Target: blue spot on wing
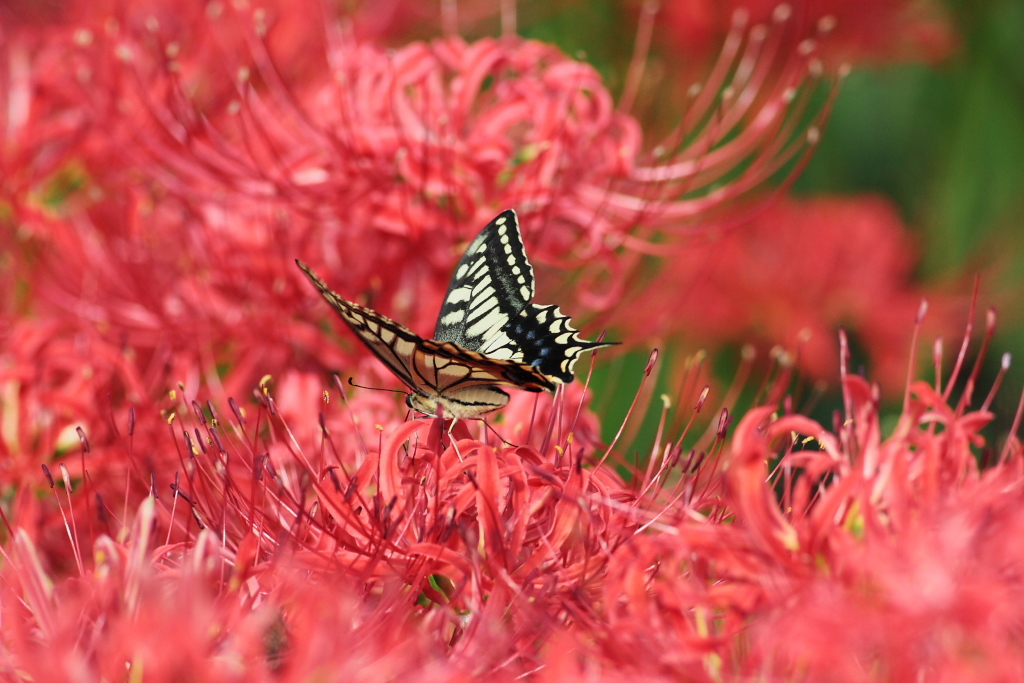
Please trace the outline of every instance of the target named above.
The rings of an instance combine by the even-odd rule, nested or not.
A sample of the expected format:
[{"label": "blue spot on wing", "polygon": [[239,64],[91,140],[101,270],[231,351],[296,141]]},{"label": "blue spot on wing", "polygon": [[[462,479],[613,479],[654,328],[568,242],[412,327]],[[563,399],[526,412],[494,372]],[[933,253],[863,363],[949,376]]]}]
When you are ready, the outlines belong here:
[{"label": "blue spot on wing", "polygon": [[[530,304],[519,312],[517,316],[506,323],[504,330],[508,338],[507,348],[523,363],[539,369],[544,374],[559,382],[568,383],[573,380],[572,368],[577,358],[584,349],[606,345],[581,339],[570,325],[569,317],[556,312],[556,306],[541,306]],[[558,341],[562,335],[568,335],[566,340]]]}]

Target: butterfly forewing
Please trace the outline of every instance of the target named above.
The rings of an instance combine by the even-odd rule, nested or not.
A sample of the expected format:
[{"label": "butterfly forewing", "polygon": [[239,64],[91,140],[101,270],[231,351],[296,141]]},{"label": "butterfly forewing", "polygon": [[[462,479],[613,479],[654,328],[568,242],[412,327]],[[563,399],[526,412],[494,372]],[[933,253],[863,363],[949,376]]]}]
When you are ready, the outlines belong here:
[{"label": "butterfly forewing", "polygon": [[411,388],[416,388],[416,383],[412,358],[419,337],[406,327],[376,312],[344,299],[331,290],[321,278],[305,264],[296,259],[296,263],[321,293],[326,301],[372,352],[390,368],[402,382]]},{"label": "butterfly forewing", "polygon": [[516,214],[513,210],[506,210],[489,223],[473,241],[457,265],[439,314],[434,336],[435,340],[452,342],[464,348],[479,351],[486,347],[489,357],[521,361],[520,350],[502,330],[527,306],[534,294],[533,269],[527,258]]}]

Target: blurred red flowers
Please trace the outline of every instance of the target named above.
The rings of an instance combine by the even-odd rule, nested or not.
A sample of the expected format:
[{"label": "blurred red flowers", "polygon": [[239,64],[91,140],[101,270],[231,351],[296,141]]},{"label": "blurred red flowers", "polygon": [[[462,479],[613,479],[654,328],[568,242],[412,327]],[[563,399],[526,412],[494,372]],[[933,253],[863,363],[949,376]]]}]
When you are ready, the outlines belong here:
[{"label": "blurred red flowers", "polygon": [[[157,488],[137,512],[99,501],[110,534],[88,541],[96,513],[70,512],[64,542],[80,569],[67,579],[52,574],[30,531],[10,520],[3,572],[3,668],[44,678],[105,675],[126,666],[155,680],[302,677],[319,668],[373,681],[422,668],[427,678],[495,676],[508,681],[523,675],[717,679],[781,678],[863,680],[865,666],[887,681],[956,671],[958,680],[1011,680],[1022,673],[1019,633],[1024,595],[1018,576],[1024,453],[1014,437],[996,454],[982,431],[992,419],[988,398],[977,409],[922,381],[912,384],[901,418],[887,437],[880,426],[878,389],[859,376],[845,375],[846,411],[829,430],[807,417],[768,406],[748,412],[725,447],[714,434],[695,443],[710,459],[679,458],[669,442],[664,462],[626,484],[597,450],[573,439],[575,407],[559,399],[557,414],[523,427],[541,436],[540,447],[488,444],[456,429],[461,461],[436,420],[411,421],[379,431],[356,419],[364,444],[346,448],[326,429],[320,446],[301,446],[266,394],[254,415],[183,406],[179,410],[181,475]],[[66,496],[58,483],[55,500],[82,498],[81,490]],[[118,534],[116,518],[135,521]],[[169,656],[181,648],[202,657]],[[979,470],[979,454],[993,465]]]},{"label": "blurred red flowers", "polygon": [[663,3],[663,23],[669,48],[691,56],[713,54],[737,12],[742,12],[751,23],[768,23],[782,14],[798,25],[792,36],[794,43],[813,37],[823,29],[830,34],[822,52],[829,63],[850,62],[884,62],[913,59],[936,61],[948,55],[956,41],[955,33],[942,5],[931,0],[791,0],[785,3],[774,0],[669,0]]},{"label": "blurred red flowers", "polygon": [[[935,334],[955,331],[952,320],[953,304],[940,292],[925,292],[912,285],[912,272],[916,262],[916,248],[892,205],[879,197],[780,200],[738,229],[712,241],[679,242],[667,261],[673,263],[651,284],[649,300],[622,313],[622,318],[632,324],[643,319],[663,334],[679,337],[689,345],[713,345],[725,342],[777,345],[796,350],[798,366],[813,377],[832,380],[838,351],[836,331],[842,327],[855,331],[856,347],[879,377],[900,377],[907,365],[906,330],[916,317],[922,298],[932,299],[927,329]],[[663,297],[670,297],[674,305],[665,307]]]}]

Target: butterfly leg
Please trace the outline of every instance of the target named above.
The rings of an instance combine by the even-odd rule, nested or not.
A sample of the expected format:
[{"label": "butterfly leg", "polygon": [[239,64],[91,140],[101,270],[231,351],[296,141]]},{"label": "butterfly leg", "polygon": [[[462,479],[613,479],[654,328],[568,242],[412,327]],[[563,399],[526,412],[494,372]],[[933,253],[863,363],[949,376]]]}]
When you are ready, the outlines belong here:
[{"label": "butterfly leg", "polygon": [[[453,435],[453,431],[458,419],[457,417],[452,417],[447,430],[446,431],[450,444],[455,451],[460,462],[464,462],[464,459],[460,452],[455,438]],[[436,418],[441,421],[442,425],[445,418],[444,406],[439,404],[436,408]]]},{"label": "butterfly leg", "polygon": [[487,422],[485,418],[481,417],[480,416],[479,420],[484,426],[486,430],[493,434],[503,443],[507,446],[515,446],[503,437],[501,435],[492,425]]},{"label": "butterfly leg", "polygon": [[460,452],[458,448],[457,442],[453,434],[453,430],[458,419],[459,418],[452,418],[447,432],[449,439],[450,444],[455,451],[457,455],[460,462],[464,462],[464,459]]}]

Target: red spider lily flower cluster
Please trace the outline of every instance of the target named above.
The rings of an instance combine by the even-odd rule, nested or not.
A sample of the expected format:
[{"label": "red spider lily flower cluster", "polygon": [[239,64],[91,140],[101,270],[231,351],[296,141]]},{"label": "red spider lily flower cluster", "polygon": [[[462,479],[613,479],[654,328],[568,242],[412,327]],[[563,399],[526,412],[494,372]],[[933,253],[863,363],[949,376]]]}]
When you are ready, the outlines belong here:
[{"label": "red spider lily flower cluster", "polygon": [[[89,473],[92,489],[108,505],[122,493],[127,411],[152,417],[177,399],[246,397],[265,375],[288,389],[342,367],[371,387],[390,381],[351,344],[324,333],[322,309],[292,263],[296,256],[322,267],[340,293],[388,312],[419,331],[428,329],[465,240],[501,207],[519,208],[530,253],[539,269],[580,267],[580,306],[597,311],[618,300],[652,233],[684,221],[717,216],[782,169],[793,171],[811,146],[802,128],[813,84],[823,78],[812,51],[792,56],[762,48],[771,33],[738,26],[707,89],[696,95],[678,131],[654,152],[644,152],[638,122],[616,106],[594,69],[540,43],[511,38],[467,43],[455,37],[389,51],[357,40],[326,19],[321,6],[230,3],[185,7],[153,3],[71,3],[56,14],[10,21],[1,45],[4,149],[3,245],[9,267],[2,270],[2,357],[4,484],[34,487],[24,475],[42,464],[65,464],[76,484]],[[133,435],[148,472],[163,481],[180,467],[180,459],[150,446],[169,426],[141,418]],[[359,398],[353,412],[367,424],[391,427],[400,415],[377,398]],[[43,527],[60,523],[53,506],[34,505]],[[76,427],[89,436],[90,464],[82,463],[81,444]],[[299,26],[319,36],[305,53]]]},{"label": "red spider lily flower cluster", "polygon": [[[0,667],[41,678],[94,677],[127,670],[160,680],[270,680],[305,677],[318,670],[378,681],[421,670],[427,680],[493,678],[704,680],[912,680],[955,673],[956,680],[1012,680],[1022,674],[1019,632],[1024,596],[1019,578],[1024,452],[1014,435],[997,452],[984,435],[995,388],[973,408],[977,367],[965,378],[963,351],[949,380],[908,385],[903,413],[889,435],[882,433],[877,386],[844,372],[845,407],[830,428],[774,404],[752,410],[731,430],[725,418],[695,445],[707,455],[683,455],[684,432],[629,486],[603,453],[570,439],[574,422],[527,425],[547,435],[539,448],[470,438],[461,424],[449,443],[439,420],[414,421],[386,429],[355,452],[342,452],[330,426],[340,410],[328,405],[316,445],[289,429],[272,397],[262,393],[257,414],[183,405],[179,410],[180,435],[163,440],[183,458],[179,478],[154,490],[138,510],[108,504],[106,514],[66,514],[69,577],[50,570],[33,530],[6,518],[11,540],[4,548]],[[55,497],[70,501],[84,492],[57,478]],[[144,471],[136,459],[130,486],[139,487]],[[557,411],[571,415],[579,409],[562,402]]]},{"label": "red spider lily flower cluster", "polygon": [[[807,201],[783,200],[743,222],[742,229],[706,243],[686,238],[667,243],[659,254],[674,266],[663,270],[646,292],[671,291],[679,302],[669,309],[654,297],[618,314],[632,326],[640,320],[656,320],[659,331],[692,344],[755,343],[794,349],[799,367],[818,379],[832,375],[836,330],[843,325],[857,331],[856,345],[880,376],[890,376],[906,364],[904,352],[898,340],[924,292],[911,284],[916,253],[895,210],[877,196],[854,198],[820,198]],[[692,55],[706,53],[736,22],[783,21],[773,36],[780,51],[798,50],[805,41],[814,40],[818,55],[827,64],[926,57],[935,60],[947,54],[953,41],[951,27],[934,3],[883,0],[879,2],[801,1],[794,2],[669,2],[660,7],[663,28],[674,38],[666,47]],[[933,309],[929,332],[944,333],[953,330],[950,314],[956,306],[939,291],[929,291]]]},{"label": "red spider lily flower cluster", "polygon": [[[90,495],[90,482],[72,494],[70,477],[50,479],[66,523],[64,556],[72,558],[71,578],[54,583],[46,568],[54,552],[40,552],[43,539],[14,521],[3,581],[7,650],[0,667],[19,668],[23,658],[34,676],[64,678],[78,670],[101,676],[117,669],[144,672],[155,680],[272,677],[281,671],[298,678],[319,668],[372,681],[400,674],[435,663],[437,680],[492,671],[511,677],[539,655],[533,648],[555,625],[569,590],[592,593],[606,563],[603,558],[633,524],[630,503],[637,496],[610,467],[583,468],[595,455],[585,439],[570,437],[580,406],[567,407],[535,429],[542,447],[497,445],[470,439],[463,424],[454,432],[459,446],[443,441],[440,420],[416,420],[385,429],[375,444],[365,424],[353,429],[368,436],[362,448],[342,451],[347,442],[334,439],[335,415],[322,416],[319,445],[301,442],[279,416],[276,401],[263,394],[260,414],[245,416],[238,406],[222,418],[213,406],[180,405],[176,437],[163,439],[163,447],[177,450],[182,467],[174,481],[156,481],[138,513],[106,497],[99,510],[73,506],[71,499]],[[130,457],[129,489],[148,485],[144,462]],[[68,656],[39,658],[56,647]],[[172,656],[181,647],[194,656]]]},{"label": "red spider lily flower cluster", "polygon": [[[248,52],[228,54],[221,69],[238,75],[237,81],[210,104],[182,97],[189,89],[180,49],[168,55],[164,36],[123,32],[113,38],[126,82],[138,84],[120,89],[117,104],[130,135],[126,142],[148,154],[139,166],[227,243],[225,216],[247,236],[255,223],[277,222],[289,244],[311,263],[326,262],[342,292],[356,293],[416,327],[428,325],[453,263],[469,237],[501,208],[514,205],[520,212],[526,239],[537,262],[582,271],[581,280],[599,282],[583,303],[604,309],[619,296],[627,269],[613,256],[624,247],[642,246],[655,229],[709,215],[747,195],[775,173],[798,162],[809,148],[802,121],[821,71],[813,49],[794,56],[764,47],[773,33],[738,26],[708,87],[694,98],[678,130],[651,153],[646,153],[637,121],[616,107],[595,70],[541,43],[510,38],[467,43],[456,38],[413,44],[391,52],[330,30],[322,68],[305,80],[285,81],[267,43],[277,26],[269,15],[233,17],[237,25],[255,24]],[[375,245],[374,260],[350,257],[361,243]],[[213,31],[218,24],[208,22],[196,31]],[[380,272],[401,273],[401,278],[380,278]]]}]

